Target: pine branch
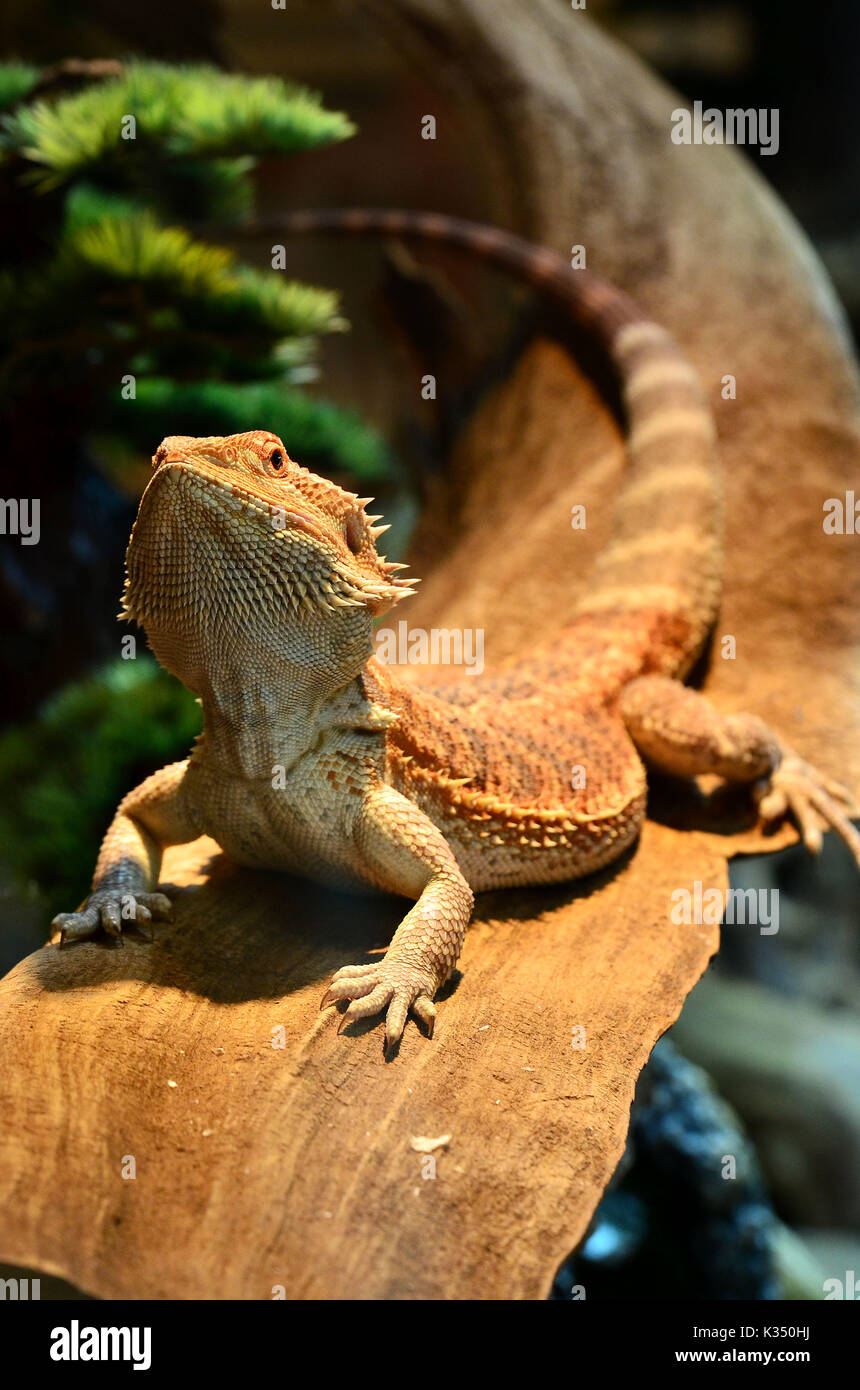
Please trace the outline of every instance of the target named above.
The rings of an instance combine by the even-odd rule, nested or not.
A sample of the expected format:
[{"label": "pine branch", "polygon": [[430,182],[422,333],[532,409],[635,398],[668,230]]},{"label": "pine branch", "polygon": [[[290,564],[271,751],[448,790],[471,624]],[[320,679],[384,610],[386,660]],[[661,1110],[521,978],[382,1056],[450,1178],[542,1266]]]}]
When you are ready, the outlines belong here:
[{"label": "pine branch", "polygon": [[134,286],[146,288],[145,313],[150,320],[170,309],[191,327],[223,331],[228,337],[258,333],[266,339],[266,351],[283,338],[308,336],[341,328],[336,294],[242,266],[231,251],[195,240],[182,228],[161,226],[149,213],[135,216],[114,215],[73,227],[64,238],[54,259],[48,266],[23,278],[7,275],[0,279],[0,319],[17,340],[57,334],[56,305],[63,304],[67,315],[74,310],[79,322],[119,321],[129,302],[122,292]]},{"label": "pine branch", "polygon": [[[274,77],[249,78],[202,66],[176,67],[135,61],[119,77],[51,103],[40,101],[22,107],[4,120],[0,144],[8,152],[30,161],[38,188],[54,188],[81,176],[126,180],[129,187],[141,176],[141,165],[153,165],[167,157],[204,160],[294,152],[349,137],[355,129],[343,113],[325,110],[318,95]],[[130,116],[135,120],[135,139],[122,137]]]}]

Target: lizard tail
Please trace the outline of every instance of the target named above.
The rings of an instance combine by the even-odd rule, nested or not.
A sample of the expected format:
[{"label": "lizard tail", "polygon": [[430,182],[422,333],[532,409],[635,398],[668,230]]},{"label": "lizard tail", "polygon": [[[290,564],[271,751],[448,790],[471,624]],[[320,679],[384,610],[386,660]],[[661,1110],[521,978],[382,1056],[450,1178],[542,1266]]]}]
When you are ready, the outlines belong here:
[{"label": "lizard tail", "polygon": [[586,269],[573,269],[562,256],[500,229],[444,215],[403,210],[350,208],[299,211],[250,223],[247,232],[294,235],[309,233],[381,234],[455,245],[506,271],[560,303],[573,321],[599,342],[618,376],[627,422],[628,470],[618,502],[612,538],[597,560],[576,614],[600,614],[603,628],[617,628],[621,641],[629,631],[649,631],[648,668],[679,676],[688,670],[703,646],[719,607],[722,565],[722,488],[713,418],[693,369],[669,333],[649,318],[627,294]]}]

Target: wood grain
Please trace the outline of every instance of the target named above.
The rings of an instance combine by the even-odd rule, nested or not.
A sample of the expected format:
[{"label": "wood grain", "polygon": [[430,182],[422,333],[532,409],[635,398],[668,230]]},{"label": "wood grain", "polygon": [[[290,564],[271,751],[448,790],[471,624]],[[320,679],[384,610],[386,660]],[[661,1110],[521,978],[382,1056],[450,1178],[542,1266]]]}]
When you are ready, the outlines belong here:
[{"label": "wood grain", "polygon": [[[716,945],[716,928],[671,925],[668,894],[686,878],[720,883],[722,865],[687,838],[668,872],[667,831],[650,825],[635,855],[580,890],[489,895],[479,903],[454,989],[441,1006],[435,1039],[429,1042],[410,1024],[396,1059],[384,1061],[378,1027],[337,1036],[335,1010],[318,1011],[327,972],[388,940],[400,906],[338,896],[293,879],[232,869],[209,841],[169,852],[165,878],[178,885],[175,924],[159,928],[153,945],[130,938],[123,949],[92,943],[35,952],[0,984],[0,1247],[5,1260],[62,1275],[79,1287],[112,1298],[270,1298],[279,1284],[290,1298],[538,1298],[546,1295],[555,1270],[578,1240],[622,1150],[635,1077]],[[451,1134],[431,1179],[410,1140]],[[573,1028],[586,1028],[586,1048],[573,1048]],[[129,1155],[135,1159],[136,1178],[122,1177]]]}]

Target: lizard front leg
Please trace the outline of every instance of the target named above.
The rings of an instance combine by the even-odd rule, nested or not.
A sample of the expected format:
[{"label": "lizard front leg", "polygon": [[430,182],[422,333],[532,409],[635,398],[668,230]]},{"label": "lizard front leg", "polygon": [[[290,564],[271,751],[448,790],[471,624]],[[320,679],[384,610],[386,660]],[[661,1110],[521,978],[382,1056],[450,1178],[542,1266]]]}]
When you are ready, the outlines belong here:
[{"label": "lizard front leg", "polygon": [[410,1010],[432,1035],[436,1013],[432,998],[454,969],[473,910],[474,897],[441,832],[417,806],[390,786],[379,786],[368,795],[357,827],[356,842],[368,873],[381,888],[418,899],[398,928],[383,959],[365,966],[348,966],[336,972],[320,1007],[341,1000],[352,1000],[342,1019],[338,1032],[352,1021],[385,1011],[385,1049],[400,1039]]},{"label": "lizard front leg", "polygon": [[843,839],[860,867],[860,836],[849,819],[854,801],[847,789],[823,775],[797,755],[763,720],[751,714],[721,715],[705,697],[675,681],[651,675],[631,682],[622,693],[619,709],[632,739],[643,756],[657,767],[684,778],[711,773],[730,781],[750,783],[762,818],[770,823],[792,812],[806,846],[813,854],[821,850],[822,826],[832,828]]},{"label": "lizard front leg", "polygon": [[155,773],[125,797],[118,809],[102,843],[90,895],[76,912],[58,914],[52,921],[52,932],[59,934],[59,944],[96,935],[100,928],[120,939],[124,919],[139,925],[170,917],[171,901],[163,894],[154,891],[158,883],[163,849],[167,844],[183,843],[197,838],[199,831],[192,822],[185,804],[183,784],[187,760],[167,766]]}]

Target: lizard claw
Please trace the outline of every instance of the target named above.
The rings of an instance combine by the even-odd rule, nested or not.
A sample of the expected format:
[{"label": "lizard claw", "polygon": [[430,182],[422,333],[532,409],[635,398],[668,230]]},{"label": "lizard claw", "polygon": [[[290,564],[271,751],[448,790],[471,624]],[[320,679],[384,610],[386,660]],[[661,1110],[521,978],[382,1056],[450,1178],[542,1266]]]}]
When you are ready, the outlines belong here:
[{"label": "lizard claw", "polygon": [[150,924],[154,920],[171,920],[172,906],[169,898],[160,893],[123,893],[116,890],[99,890],[92,894],[77,912],[57,914],[51,922],[51,937],[61,948],[65,943],[95,937],[101,930],[114,939],[121,946],[123,925],[129,922],[138,927],[148,939],[153,940]]},{"label": "lizard claw", "polygon": [[[322,998],[320,1005],[320,1011],[333,1003],[345,998],[357,998],[357,995],[339,991],[335,986],[343,984],[347,981],[354,981],[357,985],[363,977],[370,977],[377,967],[373,964],[362,966],[346,966],[337,971],[333,977],[331,985]],[[368,984],[368,992],[372,986]]]},{"label": "lizard claw", "polygon": [[755,785],[753,791],[762,819],[766,822],[774,822],[790,812],[796,821],[804,844],[811,853],[816,854],[821,850],[823,828],[831,828],[843,839],[860,868],[860,836],[848,817],[856,810],[850,792],[838,782],[824,776],[790,749],[784,746],[782,761],[772,774]]},{"label": "lizard claw", "polygon": [[410,1010],[424,1028],[429,1039],[433,1034],[436,1012],[432,999],[433,989],[425,970],[393,957],[385,957],[381,961],[362,967],[348,966],[336,972],[321,1004],[321,1008],[342,1000],[350,1001],[338,1024],[338,1034],[351,1023],[385,1011],[384,1050],[388,1053],[401,1039]]},{"label": "lizard claw", "polygon": [[419,994],[413,1002],[412,1011],[418,1021],[424,1025],[428,1039],[433,1037],[437,1012],[432,1000],[427,994]]}]

